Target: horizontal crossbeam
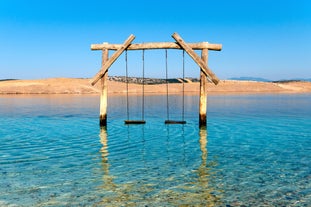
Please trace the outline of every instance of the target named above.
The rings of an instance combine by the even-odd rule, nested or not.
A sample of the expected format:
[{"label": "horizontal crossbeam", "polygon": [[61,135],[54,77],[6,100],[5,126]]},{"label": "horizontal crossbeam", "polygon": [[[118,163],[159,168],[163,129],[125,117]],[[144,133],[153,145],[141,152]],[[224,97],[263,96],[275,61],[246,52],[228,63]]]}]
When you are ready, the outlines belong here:
[{"label": "horizontal crossbeam", "polygon": [[[129,50],[134,50],[153,49],[183,49],[178,43],[172,42],[160,42],[156,43],[146,43],[132,44],[126,49]],[[221,44],[211,44],[207,42],[202,42],[200,43],[187,43],[187,45],[194,50],[198,50],[207,49],[212,50],[219,51],[223,48]],[[104,43],[102,44],[92,44],[91,46],[91,50],[101,50],[105,49],[112,50],[117,50],[123,46],[122,44],[112,44]]]}]

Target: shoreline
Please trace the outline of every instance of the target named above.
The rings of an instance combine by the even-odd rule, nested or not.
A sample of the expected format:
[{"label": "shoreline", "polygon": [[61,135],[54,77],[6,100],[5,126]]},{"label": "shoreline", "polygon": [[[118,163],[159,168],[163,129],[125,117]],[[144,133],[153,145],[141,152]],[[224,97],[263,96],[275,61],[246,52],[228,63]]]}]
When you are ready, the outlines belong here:
[{"label": "shoreline", "polygon": [[[0,80],[0,95],[55,95],[59,94],[78,95],[100,95],[100,82],[94,86],[90,85],[91,79],[85,78],[48,78],[50,79],[26,80]],[[217,94],[221,95],[232,94],[292,94],[311,93],[311,82],[296,81],[282,83],[249,81],[225,80],[221,80],[219,84],[215,85],[212,83],[208,83],[207,88],[207,93],[212,95]],[[186,95],[199,94],[199,89],[200,85],[199,82],[191,82],[187,83],[169,83],[168,87],[169,89],[169,94],[182,94],[183,88]],[[110,80],[108,82],[108,95],[127,95],[126,87],[126,83]],[[148,84],[144,86],[144,95],[161,95],[166,94],[166,84]],[[128,88],[129,95],[138,95],[142,94],[142,84],[129,83]]]}]

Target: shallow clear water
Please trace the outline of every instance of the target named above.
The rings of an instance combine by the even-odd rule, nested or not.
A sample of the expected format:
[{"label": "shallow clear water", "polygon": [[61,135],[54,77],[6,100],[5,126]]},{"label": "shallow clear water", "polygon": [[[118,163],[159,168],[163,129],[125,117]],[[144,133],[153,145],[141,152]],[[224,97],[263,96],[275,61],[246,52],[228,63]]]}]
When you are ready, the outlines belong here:
[{"label": "shallow clear water", "polygon": [[[145,125],[123,125],[126,118],[126,97],[113,96],[109,97],[108,127],[100,129],[98,125],[99,98],[95,96],[0,96],[0,206],[183,206],[311,206],[311,94],[299,95],[240,95],[210,96],[208,101],[207,128],[198,128],[198,96],[185,96],[185,113],[186,125],[165,125],[166,113],[166,96],[146,96]],[[171,96],[170,119],[181,119],[181,96]],[[130,119],[141,119],[140,97],[132,96],[130,102]]]}]

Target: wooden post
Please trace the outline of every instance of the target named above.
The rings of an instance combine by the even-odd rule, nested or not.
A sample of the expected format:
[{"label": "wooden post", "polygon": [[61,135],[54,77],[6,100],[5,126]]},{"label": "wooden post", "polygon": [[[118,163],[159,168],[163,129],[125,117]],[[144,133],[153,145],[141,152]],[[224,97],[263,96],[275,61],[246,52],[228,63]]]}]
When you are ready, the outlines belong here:
[{"label": "wooden post", "polygon": [[[108,73],[107,71],[101,79],[101,86],[100,105],[100,126],[107,126],[107,114],[108,96]],[[109,53],[108,49],[103,49],[102,56],[102,66],[106,65],[105,64],[108,60]]]},{"label": "wooden post", "polygon": [[[206,126],[206,120],[207,102],[207,77],[205,73],[201,70],[200,73],[200,93],[199,112],[199,126]],[[208,61],[208,49],[203,49],[202,52],[201,57],[203,62],[207,65]]]}]

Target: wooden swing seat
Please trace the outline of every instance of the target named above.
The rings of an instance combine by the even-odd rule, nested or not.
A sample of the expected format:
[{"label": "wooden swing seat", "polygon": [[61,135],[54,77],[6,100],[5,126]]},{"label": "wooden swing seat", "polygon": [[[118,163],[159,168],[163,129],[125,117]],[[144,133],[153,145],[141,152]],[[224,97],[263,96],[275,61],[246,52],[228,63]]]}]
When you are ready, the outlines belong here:
[{"label": "wooden swing seat", "polygon": [[144,120],[125,120],[125,122],[124,120],[125,124],[144,124],[147,122]]}]

